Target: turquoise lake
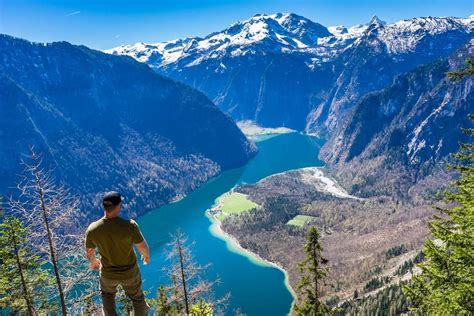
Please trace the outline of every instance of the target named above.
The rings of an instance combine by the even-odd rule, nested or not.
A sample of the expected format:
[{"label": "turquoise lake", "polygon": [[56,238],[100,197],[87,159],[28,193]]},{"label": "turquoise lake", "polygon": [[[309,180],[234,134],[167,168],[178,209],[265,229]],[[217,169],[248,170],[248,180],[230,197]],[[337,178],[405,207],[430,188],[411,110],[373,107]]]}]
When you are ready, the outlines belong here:
[{"label": "turquoise lake", "polygon": [[162,269],[168,266],[164,253],[171,234],[179,228],[188,236],[188,240],[195,243],[192,248],[194,257],[199,264],[212,263],[206,272],[206,278],[211,279],[219,277],[221,283],[214,287],[214,297],[222,297],[226,292],[231,295],[225,311],[227,315],[233,315],[236,309],[250,316],[257,315],[285,315],[289,313],[293,299],[292,295],[285,285],[285,277],[283,272],[277,268],[261,264],[243,255],[229,249],[225,241],[214,236],[210,231],[211,221],[204,212],[213,205],[216,198],[238,185],[244,183],[254,183],[270,175],[292,169],[313,166],[323,166],[322,162],[317,158],[322,141],[317,138],[297,133],[291,133],[269,137],[263,137],[256,141],[259,151],[255,158],[243,167],[225,172],[210,180],[181,200],[151,211],[137,219],[140,227],[151,248],[151,263],[147,266],[140,266],[144,282],[144,288],[149,292],[148,297],[156,296],[156,290],[159,285],[170,283]]}]

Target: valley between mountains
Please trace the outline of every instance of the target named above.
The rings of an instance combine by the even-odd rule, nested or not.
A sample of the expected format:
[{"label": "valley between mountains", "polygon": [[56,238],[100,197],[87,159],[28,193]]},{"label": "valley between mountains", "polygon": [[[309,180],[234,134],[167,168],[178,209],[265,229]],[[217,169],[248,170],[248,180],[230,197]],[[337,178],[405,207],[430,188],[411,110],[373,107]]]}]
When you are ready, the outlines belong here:
[{"label": "valley between mountains", "polygon": [[375,17],[359,26],[325,26],[293,13],[259,14],[203,37],[184,38],[162,43],[138,43],[99,51],[63,42],[34,43],[7,35],[0,35],[0,193],[9,196],[21,170],[20,161],[31,147],[42,154],[44,164],[53,169],[53,175],[80,198],[82,211],[78,216],[78,229],[98,217],[99,197],[103,191],[120,190],[127,198],[124,203],[127,216],[137,218],[150,242],[158,266],[142,267],[146,286],[152,289],[160,280],[156,272],[162,263],[161,251],[173,230],[181,226],[197,243],[197,258],[201,261],[215,260],[215,274],[222,272],[223,287],[219,295],[234,290],[231,306],[255,316],[264,311],[248,282],[262,283],[262,300],[271,301],[273,289],[278,300],[271,306],[273,315],[287,314],[293,297],[283,286],[281,272],[260,269],[229,254],[227,249],[208,233],[210,224],[203,211],[245,249],[285,269],[291,287],[296,290],[300,276],[297,263],[304,259],[305,234],[311,225],[319,229],[329,272],[323,295],[334,307],[349,299],[376,295],[417,273],[415,264],[421,260],[420,250],[428,234],[427,224],[435,212],[433,206],[442,206],[435,195],[458,176],[447,168],[460,143],[470,141],[461,129],[473,127],[467,115],[474,113],[474,76],[453,80],[446,74],[463,68],[467,59],[474,58],[474,17],[421,17],[389,23]]},{"label": "valley between mountains", "polygon": [[456,82],[446,77],[447,72],[462,68],[466,59],[474,55],[474,18],[422,17],[387,24],[376,16],[368,23],[347,28],[343,26],[326,27],[296,14],[278,14],[269,15],[260,14],[202,38],[187,38],[163,43],[126,45],[106,51],[115,55],[127,55],[151,66],[155,71],[190,85],[204,93],[237,121],[249,120],[266,127],[294,130],[320,136],[327,139],[318,156],[326,163],[325,174],[336,181],[346,196],[338,196],[328,191],[312,169],[295,170],[272,176],[253,184],[237,186],[232,194],[241,194],[250,202],[234,205],[239,211],[226,216],[219,215],[223,230],[236,237],[242,246],[279,265],[289,272],[290,283],[294,288],[299,281],[298,263],[303,259],[305,226],[316,225],[323,233],[323,243],[331,274],[324,294],[334,302],[350,298],[356,292],[366,295],[409,278],[413,272],[413,260],[418,260],[421,247],[427,236],[427,222],[434,213],[435,195],[456,176],[446,170],[451,155],[467,138],[460,129],[469,125],[468,114],[474,112],[473,78],[469,78]]}]

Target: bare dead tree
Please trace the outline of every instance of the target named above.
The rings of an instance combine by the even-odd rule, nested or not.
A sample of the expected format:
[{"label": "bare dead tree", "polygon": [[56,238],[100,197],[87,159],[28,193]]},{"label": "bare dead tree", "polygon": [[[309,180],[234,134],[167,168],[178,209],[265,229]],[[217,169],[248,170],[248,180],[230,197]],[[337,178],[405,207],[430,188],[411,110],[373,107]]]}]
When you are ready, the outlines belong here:
[{"label": "bare dead tree", "polygon": [[[173,237],[172,241],[168,244],[169,250],[167,257],[171,264],[165,271],[168,275],[172,283],[169,287],[161,287],[161,292],[159,298],[158,306],[168,305],[172,305],[174,310],[180,313],[184,312],[189,315],[193,306],[198,309],[203,306],[209,308],[209,306],[214,309],[225,304],[230,296],[228,295],[218,300],[213,299],[212,294],[213,287],[220,282],[219,279],[209,281],[202,278],[202,273],[211,265],[199,265],[194,261],[191,250],[192,245],[188,245],[187,238],[179,229]],[[168,292],[168,296],[163,294]],[[166,299],[166,304],[163,303]]]},{"label": "bare dead tree", "polygon": [[100,297],[100,294],[97,277],[97,272],[89,269],[89,263],[83,253],[83,243],[81,241],[79,246],[70,252],[62,254],[59,258],[59,269],[60,275],[63,281],[65,297],[68,310],[71,314],[78,314],[78,312],[83,311],[92,302]]},{"label": "bare dead tree", "polygon": [[51,265],[56,283],[56,290],[50,295],[58,297],[62,315],[67,315],[68,309],[73,310],[77,304],[67,303],[66,296],[70,297],[70,302],[77,302],[82,294],[89,295],[94,289],[94,277],[88,266],[87,261],[82,254],[83,242],[83,235],[81,229],[76,220],[78,212],[78,199],[68,192],[64,186],[55,183],[51,170],[45,170],[42,165],[42,159],[32,148],[29,162],[23,161],[24,169],[22,178],[17,186],[19,194],[17,198],[9,201],[10,208],[14,214],[20,215],[31,229],[30,239],[33,247],[35,247],[39,255],[47,259]]},{"label": "bare dead tree", "polygon": [[189,315],[189,307],[188,292],[188,288],[186,282],[185,268],[184,264],[185,258],[185,252],[183,248],[184,247],[183,242],[185,241],[181,238],[183,237],[178,231],[178,233],[175,238],[175,253],[179,259],[179,271],[181,278],[182,287],[182,291],[184,295],[184,298],[186,314]]}]

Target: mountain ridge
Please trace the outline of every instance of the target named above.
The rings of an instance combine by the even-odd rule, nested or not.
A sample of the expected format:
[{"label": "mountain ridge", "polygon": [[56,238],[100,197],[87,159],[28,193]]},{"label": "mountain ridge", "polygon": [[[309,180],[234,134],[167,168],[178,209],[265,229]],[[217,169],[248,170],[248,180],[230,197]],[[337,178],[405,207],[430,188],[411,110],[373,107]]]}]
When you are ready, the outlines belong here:
[{"label": "mountain ridge", "polygon": [[[235,23],[225,30],[200,38],[191,38],[164,43],[128,45],[106,51],[112,54],[125,54],[149,65],[156,71],[200,90],[236,120],[252,120],[261,126],[274,127],[283,126],[324,136],[328,136],[351,107],[365,94],[380,89],[389,84],[395,75],[408,71],[419,65],[447,56],[474,34],[474,18],[429,17],[408,19],[392,23],[385,23],[375,16],[368,23],[351,27],[326,27],[297,15],[279,13],[268,15],[257,15],[247,20]],[[363,76],[369,76],[367,80],[363,81]]]},{"label": "mountain ridge", "polygon": [[[364,96],[351,111],[322,148],[320,155],[343,180],[346,186],[350,183],[354,193],[367,195],[371,192],[408,192],[409,188],[429,175],[440,171],[440,167],[448,162],[450,154],[458,150],[459,143],[468,141],[467,136],[460,129],[471,126],[467,115],[472,112],[472,105],[474,101],[473,84],[472,78],[455,81],[446,77],[446,73],[462,68],[465,60],[474,53],[474,38],[447,58],[442,58],[431,63],[419,66],[410,72],[398,75],[388,87]],[[376,179],[385,179],[381,184]]]},{"label": "mountain ridge", "polygon": [[256,149],[246,138],[228,115],[219,110],[212,102],[201,93],[181,83],[175,82],[156,73],[147,66],[128,57],[114,56],[65,42],[46,44],[38,44],[5,35],[0,35],[0,73],[2,77],[0,93],[0,125],[2,166],[0,168],[2,193],[9,194],[21,170],[18,160],[28,153],[30,144],[44,156],[45,167],[53,167],[55,175],[80,196],[87,211],[83,214],[86,222],[94,208],[98,206],[100,191],[115,189],[127,196],[126,208],[134,216],[179,198],[221,171],[241,166],[256,153]]},{"label": "mountain ridge", "polygon": [[[268,29],[273,32],[279,30],[295,35],[296,39],[301,40],[306,36],[307,30],[301,30],[306,26],[308,30],[314,32],[315,36],[305,37],[309,39],[300,43],[308,46],[289,45],[294,49],[302,49],[320,45],[317,40],[327,37],[337,37],[348,33],[354,36],[360,36],[370,27],[384,27],[395,31],[400,28],[413,31],[421,25],[433,33],[441,29],[448,30],[455,26],[470,29],[474,29],[474,15],[465,18],[451,17],[420,17],[389,23],[382,21],[375,14],[367,24],[360,24],[347,28],[343,25],[326,27],[307,18],[293,13],[276,13],[274,14],[257,14],[249,19],[234,23],[224,30],[211,33],[203,37],[190,37],[151,44],[139,43],[115,47],[104,51],[111,54],[124,54],[129,55],[142,62],[147,62],[146,49],[157,49],[156,53],[162,54],[166,51],[166,47],[175,48],[181,43],[184,53],[189,53],[193,45],[187,45],[194,42],[218,40],[217,35],[240,34],[239,38],[230,44],[243,46],[257,42],[263,39],[265,34],[270,38],[274,33],[268,33]],[[214,51],[225,50],[220,46],[203,44],[199,43],[201,49],[206,49]],[[177,61],[177,59],[186,57],[177,55],[163,63],[163,65]],[[224,36],[222,41],[216,44],[226,43],[229,38]],[[285,44],[282,38],[272,38]],[[346,29],[344,31],[334,31],[338,28]],[[155,67],[161,67],[155,63],[150,63]],[[133,48],[140,56],[133,54]],[[291,28],[298,32],[290,32]],[[331,33],[328,28],[333,29]],[[294,27],[296,25],[301,28]],[[239,32],[235,32],[238,28]]]}]

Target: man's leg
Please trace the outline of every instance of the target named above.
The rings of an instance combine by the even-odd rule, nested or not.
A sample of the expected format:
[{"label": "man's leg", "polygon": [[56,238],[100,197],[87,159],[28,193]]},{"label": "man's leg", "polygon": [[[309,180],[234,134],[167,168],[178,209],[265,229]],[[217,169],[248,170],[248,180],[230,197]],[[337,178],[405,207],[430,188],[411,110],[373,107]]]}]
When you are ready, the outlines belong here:
[{"label": "man's leg", "polygon": [[118,281],[105,278],[100,275],[100,287],[102,299],[103,307],[103,311],[105,316],[118,316],[115,308],[115,296],[117,291]]},{"label": "man's leg", "polygon": [[134,309],[134,316],[144,316],[148,315],[149,307],[146,302],[145,299],[142,288],[142,283],[141,276],[139,270],[134,277],[120,282],[126,294],[132,301]]}]

